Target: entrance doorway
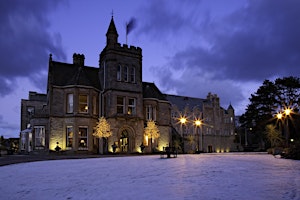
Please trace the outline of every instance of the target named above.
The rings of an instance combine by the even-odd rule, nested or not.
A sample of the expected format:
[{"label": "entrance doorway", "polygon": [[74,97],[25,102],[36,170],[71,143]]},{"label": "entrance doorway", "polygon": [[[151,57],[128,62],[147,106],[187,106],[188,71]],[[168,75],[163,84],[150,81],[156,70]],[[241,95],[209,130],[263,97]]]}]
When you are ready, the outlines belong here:
[{"label": "entrance doorway", "polygon": [[212,145],[208,145],[208,153],[212,153],[213,152]]},{"label": "entrance doorway", "polygon": [[120,141],[120,151],[126,153],[129,151],[129,135],[127,130],[123,130],[121,134]]}]

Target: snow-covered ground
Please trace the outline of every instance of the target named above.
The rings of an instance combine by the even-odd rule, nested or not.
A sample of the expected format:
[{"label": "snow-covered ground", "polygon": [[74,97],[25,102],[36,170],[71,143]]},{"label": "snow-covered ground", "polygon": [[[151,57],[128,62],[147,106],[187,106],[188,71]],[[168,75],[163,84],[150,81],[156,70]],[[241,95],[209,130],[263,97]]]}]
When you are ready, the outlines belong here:
[{"label": "snow-covered ground", "polygon": [[46,161],[18,164],[0,167],[0,200],[41,199],[54,200],[67,199],[106,199],[121,200],[131,199],[182,199],[227,200],[299,200],[300,196],[300,161],[274,158],[272,155],[262,154],[225,153],[219,154],[180,155],[175,159],[160,159],[159,155],[149,156],[120,157]]}]

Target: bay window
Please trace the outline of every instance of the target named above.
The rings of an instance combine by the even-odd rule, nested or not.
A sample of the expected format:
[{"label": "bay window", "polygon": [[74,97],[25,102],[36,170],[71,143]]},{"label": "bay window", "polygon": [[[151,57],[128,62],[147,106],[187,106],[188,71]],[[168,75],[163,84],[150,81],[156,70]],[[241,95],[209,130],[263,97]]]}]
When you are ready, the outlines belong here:
[{"label": "bay window", "polygon": [[79,112],[82,113],[87,113],[88,111],[88,95],[81,95],[83,94],[79,95]]}]

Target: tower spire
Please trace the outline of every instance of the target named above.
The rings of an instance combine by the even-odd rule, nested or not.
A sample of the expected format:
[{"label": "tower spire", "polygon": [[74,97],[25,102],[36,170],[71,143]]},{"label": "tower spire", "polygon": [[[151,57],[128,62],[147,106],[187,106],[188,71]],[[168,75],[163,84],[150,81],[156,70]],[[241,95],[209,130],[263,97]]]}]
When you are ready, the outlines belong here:
[{"label": "tower spire", "polygon": [[112,12],[112,17],[106,34],[107,40],[107,44],[105,45],[109,46],[112,46],[117,43],[118,43],[118,35],[114,21],[113,14]]}]

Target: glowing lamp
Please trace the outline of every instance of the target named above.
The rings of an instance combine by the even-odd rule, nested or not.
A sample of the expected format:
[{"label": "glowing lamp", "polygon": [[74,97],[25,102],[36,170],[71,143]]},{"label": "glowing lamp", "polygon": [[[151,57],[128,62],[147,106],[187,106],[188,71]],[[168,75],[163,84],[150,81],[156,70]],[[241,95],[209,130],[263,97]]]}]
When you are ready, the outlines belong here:
[{"label": "glowing lamp", "polygon": [[180,119],[181,124],[185,124],[187,120],[187,119],[183,117],[181,118]]},{"label": "glowing lamp", "polygon": [[284,112],[287,116],[291,114],[291,110],[292,109],[288,108],[284,110]]},{"label": "glowing lamp", "polygon": [[283,115],[282,113],[277,113],[276,117],[279,119],[282,119]]},{"label": "glowing lamp", "polygon": [[195,123],[196,126],[199,126],[203,123],[199,120],[196,120]]}]

